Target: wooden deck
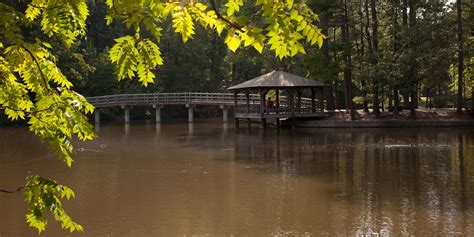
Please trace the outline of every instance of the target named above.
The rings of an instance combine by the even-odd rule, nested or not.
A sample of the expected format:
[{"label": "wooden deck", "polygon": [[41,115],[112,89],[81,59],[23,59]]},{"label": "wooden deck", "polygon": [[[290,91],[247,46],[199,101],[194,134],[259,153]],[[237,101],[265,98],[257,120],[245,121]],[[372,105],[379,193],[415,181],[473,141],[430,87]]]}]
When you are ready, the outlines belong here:
[{"label": "wooden deck", "polygon": [[288,118],[292,117],[299,118],[317,118],[324,117],[325,114],[322,112],[310,112],[306,113],[302,112],[296,112],[294,113],[288,112],[286,113],[238,113],[234,114],[235,118],[248,118],[252,119],[271,118]]},{"label": "wooden deck", "polygon": [[238,108],[235,113],[235,118],[249,118],[253,119],[270,118],[288,118],[292,117],[299,118],[318,118],[324,116],[324,111],[312,111],[308,105],[303,105],[301,109],[293,111],[286,107],[267,109],[261,111],[257,109],[252,109],[249,111],[245,109]]}]

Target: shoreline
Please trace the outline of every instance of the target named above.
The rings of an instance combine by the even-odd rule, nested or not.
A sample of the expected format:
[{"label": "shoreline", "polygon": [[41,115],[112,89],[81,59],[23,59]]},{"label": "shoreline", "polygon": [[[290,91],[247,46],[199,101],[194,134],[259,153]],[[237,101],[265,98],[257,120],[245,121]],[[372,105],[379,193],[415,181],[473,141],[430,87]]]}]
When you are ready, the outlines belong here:
[{"label": "shoreline", "polygon": [[[411,127],[409,128],[418,127],[474,127],[474,120],[380,120],[352,121],[330,120],[313,120],[309,121],[294,121],[294,127],[321,128],[398,128]],[[285,126],[291,126],[291,122],[287,121],[289,122],[284,123]]]}]

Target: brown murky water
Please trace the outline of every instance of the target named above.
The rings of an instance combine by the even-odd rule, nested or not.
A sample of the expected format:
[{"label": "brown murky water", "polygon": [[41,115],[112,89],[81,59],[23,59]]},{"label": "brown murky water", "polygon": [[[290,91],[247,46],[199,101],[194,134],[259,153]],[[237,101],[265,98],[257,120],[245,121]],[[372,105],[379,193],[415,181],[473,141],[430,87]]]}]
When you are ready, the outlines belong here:
[{"label": "brown murky water", "polygon": [[[365,130],[327,129],[269,130],[265,132],[242,129],[238,134],[230,127],[220,124],[166,124],[156,127],[154,123],[131,125],[101,125],[98,140],[84,144],[78,144],[73,169],[68,169],[45,150],[25,128],[0,128],[0,188],[14,189],[22,184],[23,178],[30,172],[52,177],[74,188],[77,199],[65,202],[70,215],[85,226],[85,232],[76,236],[279,236],[412,235],[470,235],[474,233],[474,129],[373,129]],[[26,226],[24,218],[24,205],[21,194],[0,194],[0,237],[38,235]],[[52,220],[43,236],[67,236]]]}]

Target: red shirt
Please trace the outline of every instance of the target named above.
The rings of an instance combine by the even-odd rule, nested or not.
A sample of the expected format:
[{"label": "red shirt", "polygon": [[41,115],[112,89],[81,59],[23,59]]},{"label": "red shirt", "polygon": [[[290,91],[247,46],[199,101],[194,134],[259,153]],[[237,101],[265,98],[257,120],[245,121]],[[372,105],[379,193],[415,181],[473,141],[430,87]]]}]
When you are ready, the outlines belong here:
[{"label": "red shirt", "polygon": [[268,107],[266,108],[273,108],[273,102],[271,100],[267,100],[266,106]]}]

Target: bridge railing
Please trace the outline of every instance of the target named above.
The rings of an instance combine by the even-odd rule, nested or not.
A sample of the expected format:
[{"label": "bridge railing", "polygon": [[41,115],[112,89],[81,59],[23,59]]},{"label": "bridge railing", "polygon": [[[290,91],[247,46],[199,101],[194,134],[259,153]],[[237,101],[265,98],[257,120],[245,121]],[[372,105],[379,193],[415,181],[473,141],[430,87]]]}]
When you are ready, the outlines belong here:
[{"label": "bridge railing", "polygon": [[[156,93],[134,94],[128,94],[110,95],[90,97],[87,98],[88,102],[92,104],[96,107],[131,106],[162,105],[194,104],[213,105],[234,105],[234,95],[231,93],[213,93],[191,92],[179,92],[177,93]],[[250,94],[250,104],[256,106],[260,104],[260,98],[258,94]],[[237,101],[238,105],[242,106],[247,103],[245,94],[238,94]],[[311,99],[307,98],[301,98],[301,107],[311,107]],[[286,104],[286,96],[280,96],[280,104],[282,105]]]},{"label": "bridge railing", "polygon": [[[135,94],[130,94],[110,95],[90,97],[87,98],[88,102],[97,107],[125,106],[134,105],[162,105],[185,104],[213,104],[217,105],[234,104],[234,95],[230,93],[212,93],[190,92],[180,92],[178,93],[157,93]],[[237,100],[239,104],[245,102],[246,98],[245,94],[239,94]],[[249,96],[251,100],[258,100],[260,96],[253,94]]]}]

